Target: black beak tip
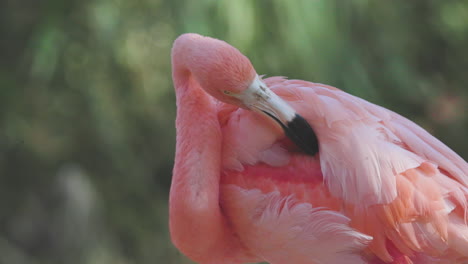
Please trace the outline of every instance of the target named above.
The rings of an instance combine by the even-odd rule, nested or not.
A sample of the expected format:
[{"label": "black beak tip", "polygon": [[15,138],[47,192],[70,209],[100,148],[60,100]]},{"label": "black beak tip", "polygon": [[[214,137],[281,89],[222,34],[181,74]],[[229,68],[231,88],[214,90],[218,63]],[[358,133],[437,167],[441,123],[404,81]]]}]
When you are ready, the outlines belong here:
[{"label": "black beak tip", "polygon": [[315,133],[307,121],[303,117],[296,113],[295,117],[290,121],[286,124],[284,124],[277,118],[273,115],[266,111],[262,111],[267,115],[274,119],[277,123],[281,125],[287,136],[305,153],[309,155],[314,156],[319,150],[318,140]]},{"label": "black beak tip", "polygon": [[316,154],[319,150],[318,140],[316,135],[314,131],[309,124],[303,117],[296,113],[295,117],[284,126],[283,127],[287,136],[303,151],[307,154],[312,156]]}]

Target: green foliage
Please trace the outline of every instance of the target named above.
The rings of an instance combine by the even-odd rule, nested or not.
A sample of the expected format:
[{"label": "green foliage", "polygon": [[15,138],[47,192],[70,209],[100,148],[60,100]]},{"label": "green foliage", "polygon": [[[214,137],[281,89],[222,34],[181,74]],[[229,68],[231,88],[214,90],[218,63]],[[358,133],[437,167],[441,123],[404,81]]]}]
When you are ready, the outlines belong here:
[{"label": "green foliage", "polygon": [[468,93],[466,74],[468,66],[468,1],[332,1],[328,0],[306,1],[259,0],[217,1],[108,0],[30,1],[3,1],[0,5],[1,58],[0,63],[0,238],[0,263],[190,263],[170,243],[167,225],[167,201],[175,144],[175,99],[171,82],[170,51],[173,40],[183,32],[195,32],[223,39],[240,49],[251,59],[259,74],[278,75],[330,84],[405,115],[427,129],[464,157],[468,157],[467,125],[468,119],[466,106]]}]

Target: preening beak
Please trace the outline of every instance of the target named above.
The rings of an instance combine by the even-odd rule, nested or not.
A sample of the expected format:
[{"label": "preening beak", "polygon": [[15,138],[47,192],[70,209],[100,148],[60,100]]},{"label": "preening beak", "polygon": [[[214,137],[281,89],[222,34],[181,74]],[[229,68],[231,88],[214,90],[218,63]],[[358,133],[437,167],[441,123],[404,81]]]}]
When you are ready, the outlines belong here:
[{"label": "preening beak", "polygon": [[270,90],[257,76],[248,89],[241,94],[235,95],[247,108],[265,114],[277,122],[282,127],[286,134],[301,150],[310,155],[315,155],[318,151],[318,141],[315,133],[311,127],[305,119],[295,112],[295,110],[282,99]]}]

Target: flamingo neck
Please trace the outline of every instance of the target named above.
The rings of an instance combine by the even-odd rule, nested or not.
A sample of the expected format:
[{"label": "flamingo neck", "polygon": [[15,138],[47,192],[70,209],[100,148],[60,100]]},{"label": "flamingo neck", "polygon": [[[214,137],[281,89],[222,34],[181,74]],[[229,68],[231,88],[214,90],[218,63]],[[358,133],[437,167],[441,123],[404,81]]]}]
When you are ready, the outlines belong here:
[{"label": "flamingo neck", "polygon": [[215,259],[221,259],[228,252],[233,252],[236,247],[232,243],[232,235],[219,206],[219,192],[221,153],[221,132],[214,100],[205,93],[187,70],[174,69],[174,81],[176,85],[177,107],[177,117],[176,121],[177,137],[175,162],[170,193],[169,211],[170,219],[170,231],[173,242],[185,255],[198,262],[211,263]]}]

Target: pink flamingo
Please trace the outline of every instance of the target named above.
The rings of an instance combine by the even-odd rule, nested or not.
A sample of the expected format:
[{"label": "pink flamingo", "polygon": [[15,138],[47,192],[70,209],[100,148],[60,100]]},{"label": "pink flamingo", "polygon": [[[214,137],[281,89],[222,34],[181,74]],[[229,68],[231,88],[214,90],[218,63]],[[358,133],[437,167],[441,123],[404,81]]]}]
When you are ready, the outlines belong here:
[{"label": "pink flamingo", "polygon": [[277,77],[263,79],[256,73],[249,60],[236,49],[223,41],[194,34],[184,34],[175,41],[172,51],[173,77],[177,99],[177,140],[175,164],[170,195],[170,232],[174,244],[189,258],[202,264],[268,262],[273,264],[350,263],[468,263],[468,187],[468,165],[461,157],[417,125],[398,114],[326,85]]}]

